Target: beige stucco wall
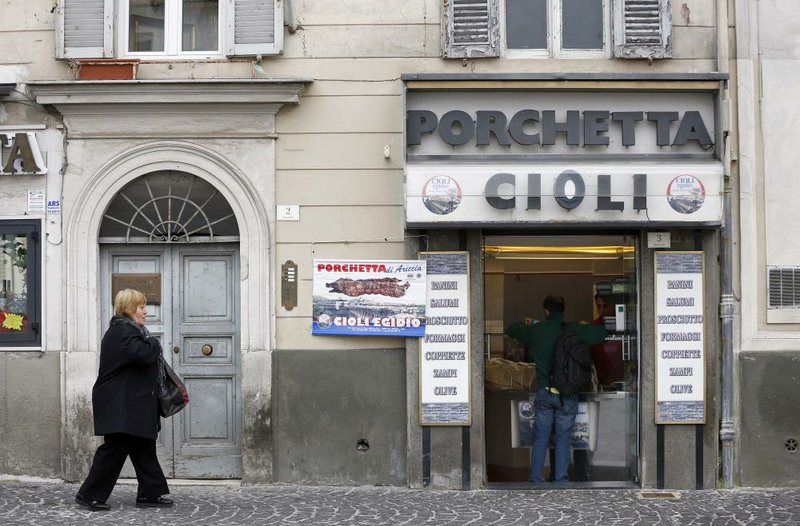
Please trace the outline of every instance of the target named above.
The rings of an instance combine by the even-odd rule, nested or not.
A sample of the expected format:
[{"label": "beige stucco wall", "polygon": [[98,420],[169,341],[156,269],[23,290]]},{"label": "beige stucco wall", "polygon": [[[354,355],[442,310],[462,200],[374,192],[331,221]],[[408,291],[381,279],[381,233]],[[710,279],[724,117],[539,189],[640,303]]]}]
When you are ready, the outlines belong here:
[{"label": "beige stucco wall", "polygon": [[[300,28],[295,34],[285,33],[285,53],[279,60],[265,60],[260,64],[269,74],[292,76],[302,72],[314,79],[298,107],[283,109],[278,118],[276,197],[277,204],[300,205],[300,222],[279,222],[276,226],[277,264],[290,259],[300,266],[299,306],[291,311],[277,308],[277,344],[280,348],[401,346],[401,342],[310,337],[311,259],[315,258],[393,258],[402,256],[403,210],[404,103],[402,73],[476,73],[607,72],[716,72],[716,35],[714,2],[705,1],[673,2],[674,59],[648,64],[644,61],[515,59],[449,60],[440,58],[440,3],[433,0],[415,0],[401,3],[352,0],[340,3],[334,13],[327,4],[308,0],[293,2]],[[386,145],[391,150],[389,159],[383,157]],[[276,303],[280,305],[280,291],[276,289]]]},{"label": "beige stucco wall", "polygon": [[[280,283],[272,278],[269,320],[250,320],[272,331],[251,348],[258,351],[266,342],[274,350],[405,349],[406,342],[398,338],[323,338],[311,336],[311,263],[314,258],[392,259],[405,257],[403,194],[404,137],[404,88],[400,76],[409,73],[690,73],[718,71],[715,1],[695,0],[672,3],[674,59],[660,61],[507,59],[449,60],[440,58],[440,0],[345,0],[333,3],[314,0],[293,0],[293,11],[299,27],[293,34],[285,30],[284,52],[280,56],[226,61],[178,62],[146,62],[139,66],[138,78],[143,80],[186,79],[308,78],[313,81],[306,89],[298,106],[286,106],[277,114],[274,150],[274,187],[270,177],[251,176],[269,209],[269,238],[263,254],[277,270],[288,259],[299,265],[298,307],[290,311],[280,307]],[[69,80],[73,74],[67,62],[54,60],[56,20],[52,0],[13,0],[0,19],[0,82],[15,82],[23,92],[27,81]],[[68,333],[76,331],[86,305],[76,304],[61,279],[70,246],[46,246],[45,281],[56,308],[48,307],[48,324]],[[58,124],[19,93],[0,104],[0,125],[43,122]],[[82,356],[62,366],[62,376],[80,378],[52,396],[86,392],[92,380],[76,371],[91,370],[95,359]],[[89,173],[104,159],[82,157],[83,146],[75,145],[68,169],[71,174]],[[300,205],[300,221],[274,221],[275,205]],[[47,341],[46,352],[64,352],[66,336],[59,332]],[[80,413],[86,401],[72,395],[62,417]],[[272,157],[243,152],[236,156],[243,161],[272,162]],[[69,352],[95,351],[80,335]],[[271,365],[259,362],[252,370],[269,377]],[[0,199],[8,199],[20,207],[19,199],[0,193]],[[210,144],[210,149],[226,150],[228,145]],[[69,198],[80,186],[74,186],[64,194]],[[90,322],[90,332],[97,334],[96,321]],[[11,209],[0,206],[0,219]],[[67,466],[67,470],[74,474],[81,466]]]},{"label": "beige stucco wall", "polygon": [[738,102],[736,131],[739,136],[736,165],[740,175],[737,198],[741,213],[741,276],[750,276],[756,279],[742,279],[737,291],[741,296],[741,348],[746,351],[773,350],[791,351],[800,348],[800,316],[796,309],[768,312],[766,265],[800,265],[800,244],[787,231],[787,225],[793,225],[797,216],[796,205],[792,197],[800,191],[796,176],[796,144],[800,136],[793,125],[800,111],[795,95],[797,82],[800,77],[800,41],[788,16],[797,6],[789,0],[775,1],[755,3],[737,1],[738,16],[736,58]]},{"label": "beige stucco wall", "polygon": [[796,196],[800,188],[795,177],[798,134],[794,125],[800,115],[796,94],[800,71],[800,43],[793,20],[798,5],[790,0],[759,2],[736,0],[736,71],[738,148],[736,166],[739,176],[736,198],[740,211],[740,271],[735,292],[741,303],[740,345],[736,346],[735,418],[737,429],[735,454],[737,459],[736,482],[743,485],[797,486],[800,459],[786,447],[785,441],[798,436],[797,412],[782,403],[793,399],[797,391],[800,366],[800,309],[768,309],[767,265],[800,266],[800,246],[792,234],[797,217]]}]

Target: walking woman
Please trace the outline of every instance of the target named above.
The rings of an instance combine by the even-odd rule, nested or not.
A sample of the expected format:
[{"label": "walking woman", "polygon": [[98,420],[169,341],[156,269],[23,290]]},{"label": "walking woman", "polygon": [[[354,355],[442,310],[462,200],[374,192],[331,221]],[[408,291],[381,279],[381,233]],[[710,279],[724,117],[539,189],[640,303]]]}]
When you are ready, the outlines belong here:
[{"label": "walking woman", "polygon": [[157,392],[158,384],[158,359],[162,349],[159,342],[144,326],[146,315],[146,297],[140,292],[129,288],[118,292],[114,300],[115,314],[102,340],[98,378],[94,386],[92,395],[95,435],[104,436],[104,443],[97,449],[89,474],[76,495],[76,502],[93,511],[106,511],[111,508],[106,502],[114,488],[127,456],[131,458],[138,482],[136,507],[171,507],[174,501],[163,497],[170,492],[156,455],[156,440],[160,427]]}]

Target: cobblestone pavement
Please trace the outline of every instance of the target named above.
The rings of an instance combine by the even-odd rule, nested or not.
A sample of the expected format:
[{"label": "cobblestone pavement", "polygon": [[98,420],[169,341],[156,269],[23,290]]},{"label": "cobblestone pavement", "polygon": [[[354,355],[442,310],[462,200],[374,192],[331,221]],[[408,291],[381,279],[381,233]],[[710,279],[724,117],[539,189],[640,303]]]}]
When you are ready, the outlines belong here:
[{"label": "cobblestone pavement", "polygon": [[90,524],[139,525],[243,525],[276,524],[287,525],[505,525],[556,524],[618,526],[625,525],[800,525],[800,489],[740,489],[729,491],[679,491],[671,499],[662,493],[632,490],[581,490],[571,489],[448,491],[377,487],[358,487],[354,488],[270,485],[258,486],[171,484],[175,507],[167,509],[135,509],[135,485],[119,483],[108,502],[113,508],[108,512],[89,512],[73,501],[78,485],[48,481],[0,480],[0,525],[67,525]]}]

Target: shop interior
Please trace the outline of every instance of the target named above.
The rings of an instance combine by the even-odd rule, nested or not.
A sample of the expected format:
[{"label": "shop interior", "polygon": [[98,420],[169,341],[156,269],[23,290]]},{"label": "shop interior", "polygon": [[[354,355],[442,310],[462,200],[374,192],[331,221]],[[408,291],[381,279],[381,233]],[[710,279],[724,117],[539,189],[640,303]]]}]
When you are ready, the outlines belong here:
[{"label": "shop interior", "polygon": [[[487,475],[489,483],[518,483],[528,481],[533,423],[533,405],[537,384],[531,350],[504,333],[512,323],[535,324],[543,319],[542,302],[548,294],[560,294],[565,300],[565,320],[603,324],[609,332],[606,341],[591,348],[596,378],[579,397],[579,411],[573,431],[570,470],[570,485],[625,487],[638,484],[638,350],[637,261],[634,236],[516,236],[488,236],[484,237],[485,379],[485,406]],[[545,467],[546,478],[552,461],[552,454]]]}]

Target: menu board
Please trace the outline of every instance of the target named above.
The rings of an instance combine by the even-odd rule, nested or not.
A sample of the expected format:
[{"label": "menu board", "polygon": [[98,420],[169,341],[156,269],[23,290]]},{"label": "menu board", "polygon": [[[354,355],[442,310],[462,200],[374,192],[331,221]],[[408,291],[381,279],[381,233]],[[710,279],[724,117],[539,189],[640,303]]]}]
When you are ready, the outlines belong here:
[{"label": "menu board", "polygon": [[705,423],[705,344],[704,301],[704,256],[702,252],[655,252],[655,263],[656,383],[656,424],[688,424]]},{"label": "menu board", "polygon": [[420,425],[455,425],[468,426],[471,422],[470,399],[470,369],[469,269],[468,252],[423,252],[420,256],[427,264],[426,327],[424,337],[420,339]]}]

